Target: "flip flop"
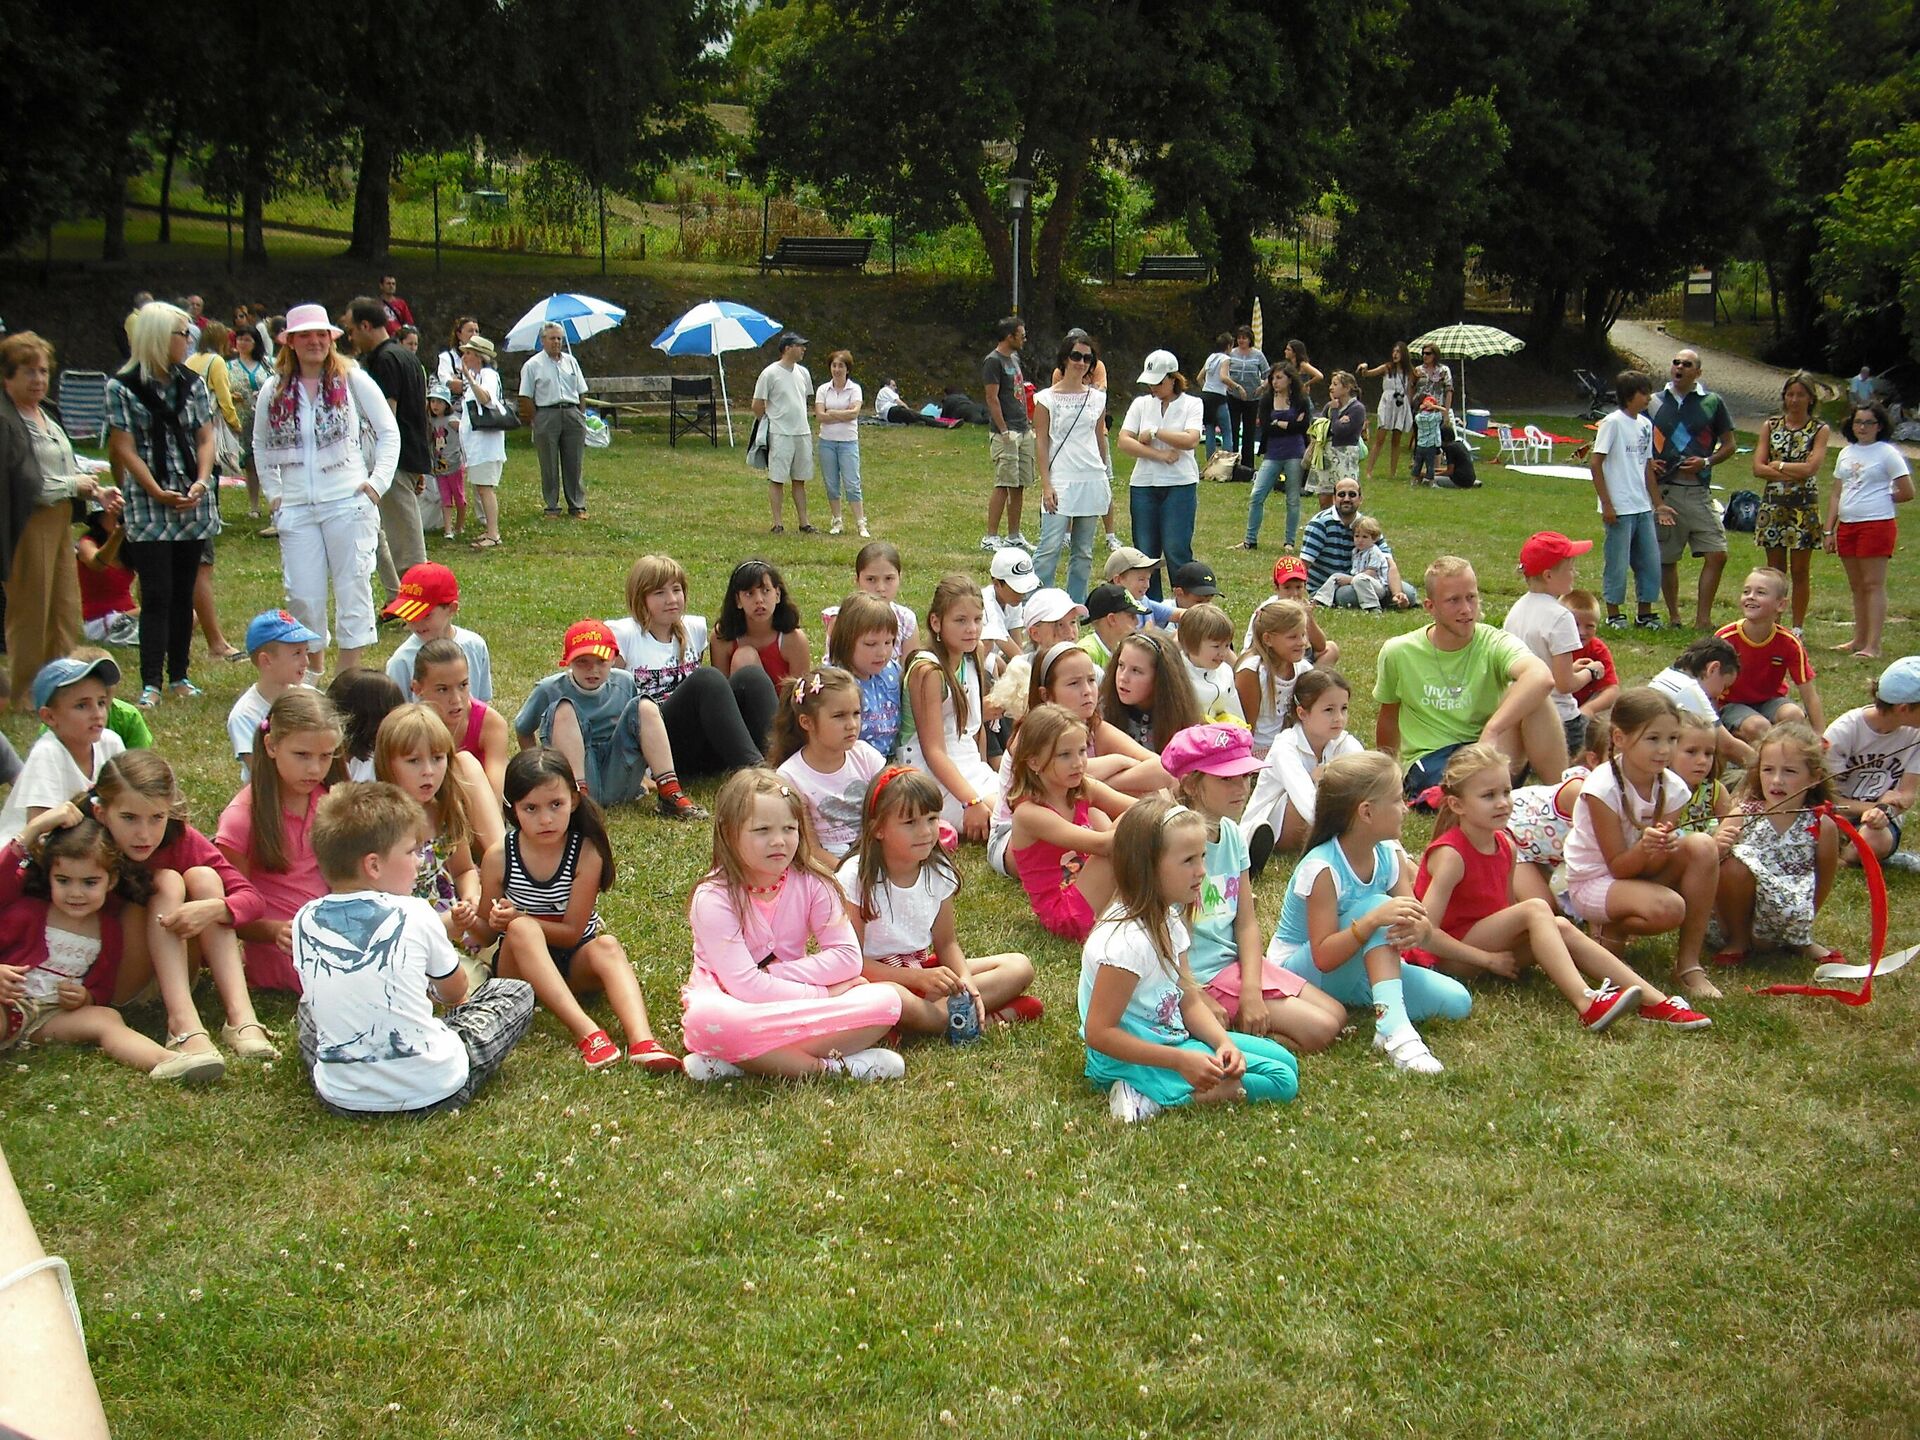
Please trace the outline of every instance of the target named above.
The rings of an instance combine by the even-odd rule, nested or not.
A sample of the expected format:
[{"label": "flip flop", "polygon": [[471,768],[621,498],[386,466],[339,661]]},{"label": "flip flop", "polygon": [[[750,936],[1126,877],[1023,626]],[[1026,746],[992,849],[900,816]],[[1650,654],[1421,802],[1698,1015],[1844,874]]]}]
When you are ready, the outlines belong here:
[{"label": "flip flop", "polygon": [[485,537],[471,543],[470,550],[481,551],[499,547],[503,544],[503,540]]}]

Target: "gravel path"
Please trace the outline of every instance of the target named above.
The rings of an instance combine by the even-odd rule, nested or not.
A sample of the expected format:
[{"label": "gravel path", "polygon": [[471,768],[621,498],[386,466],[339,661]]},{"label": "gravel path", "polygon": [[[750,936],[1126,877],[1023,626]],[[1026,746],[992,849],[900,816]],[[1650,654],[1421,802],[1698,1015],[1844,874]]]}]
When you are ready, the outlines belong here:
[{"label": "gravel path", "polygon": [[[1766,417],[1779,413],[1780,390],[1789,372],[1730,352],[1692,344],[1702,359],[1701,380],[1726,402],[1740,428],[1757,430]],[[1659,323],[1617,320],[1609,334],[1618,351],[1637,358],[1659,387],[1668,375],[1673,351],[1685,343],[1672,338]],[[1832,398],[1840,393],[1837,384],[1821,398]]]}]

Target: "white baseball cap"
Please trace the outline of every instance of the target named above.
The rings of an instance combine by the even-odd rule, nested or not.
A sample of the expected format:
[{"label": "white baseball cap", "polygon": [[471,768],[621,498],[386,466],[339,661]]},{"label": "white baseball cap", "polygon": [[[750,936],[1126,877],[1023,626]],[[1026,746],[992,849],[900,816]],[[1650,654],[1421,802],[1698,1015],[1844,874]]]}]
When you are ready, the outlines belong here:
[{"label": "white baseball cap", "polygon": [[1172,352],[1163,349],[1151,352],[1146,358],[1142,372],[1137,383],[1147,385],[1157,384],[1173,373],[1178,370],[1179,362]]},{"label": "white baseball cap", "polygon": [[1077,602],[1063,589],[1048,587],[1035,590],[1024,602],[1022,609],[1024,621],[1029,625],[1036,623],[1051,623],[1073,616],[1078,619],[1086,619],[1088,613],[1086,607]]},{"label": "white baseball cap", "polygon": [[992,578],[1005,583],[1022,595],[1029,594],[1038,588],[1040,583],[1030,556],[1016,547],[1003,547],[994,554],[990,567]]}]

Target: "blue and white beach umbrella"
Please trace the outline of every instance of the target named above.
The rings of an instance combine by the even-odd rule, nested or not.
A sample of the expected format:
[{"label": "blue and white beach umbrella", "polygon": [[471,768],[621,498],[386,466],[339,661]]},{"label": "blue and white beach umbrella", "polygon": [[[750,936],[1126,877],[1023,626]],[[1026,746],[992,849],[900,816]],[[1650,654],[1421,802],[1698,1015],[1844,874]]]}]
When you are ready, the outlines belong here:
[{"label": "blue and white beach umbrella", "polygon": [[693,307],[659,334],[652,346],[672,356],[714,356],[719,362],[721,388],[730,446],[734,441],[723,359],[725,351],[755,349],[780,332],[782,324],[749,306],[733,302],[710,300]]},{"label": "blue and white beach umbrella", "polygon": [[627,316],[624,309],[607,301],[576,293],[552,294],[528,311],[509,331],[502,346],[507,351],[530,351],[538,348],[541,330],[548,322],[562,325],[569,346],[577,344],[599,333],[619,326]]}]

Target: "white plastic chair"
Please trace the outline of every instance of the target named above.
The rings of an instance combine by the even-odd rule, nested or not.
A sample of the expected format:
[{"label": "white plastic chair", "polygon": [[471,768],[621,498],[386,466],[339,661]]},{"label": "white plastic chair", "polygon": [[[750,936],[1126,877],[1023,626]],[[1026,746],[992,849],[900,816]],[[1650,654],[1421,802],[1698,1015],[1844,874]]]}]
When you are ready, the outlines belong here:
[{"label": "white plastic chair", "polygon": [[1524,428],[1527,463],[1552,463],[1554,442],[1535,425],[1529,424]]},{"label": "white plastic chair", "polygon": [[1496,432],[1499,448],[1498,463],[1507,464],[1518,462],[1524,463],[1528,453],[1525,439],[1516,433],[1509,424],[1496,424]]}]

